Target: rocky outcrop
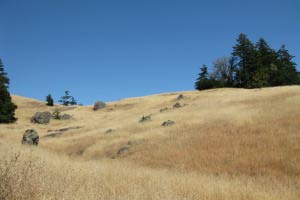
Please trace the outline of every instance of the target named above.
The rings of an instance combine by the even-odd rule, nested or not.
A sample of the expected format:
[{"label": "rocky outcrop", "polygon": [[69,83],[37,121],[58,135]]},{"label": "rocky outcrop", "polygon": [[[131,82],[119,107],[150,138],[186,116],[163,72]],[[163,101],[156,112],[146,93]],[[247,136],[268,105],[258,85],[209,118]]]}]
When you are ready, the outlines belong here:
[{"label": "rocky outcrop", "polygon": [[100,109],[102,109],[106,107],[106,106],[105,102],[99,101],[97,101],[94,105],[93,110],[96,111]]},{"label": "rocky outcrop", "polygon": [[49,123],[52,116],[51,113],[46,111],[47,112],[38,112],[31,118],[31,122],[34,123],[43,124],[47,124]]},{"label": "rocky outcrop", "polygon": [[109,128],[111,129],[107,129],[105,132],[105,134],[108,134],[114,132],[116,130]]},{"label": "rocky outcrop", "polygon": [[171,120],[168,120],[164,122],[163,121],[162,126],[171,126],[177,123],[175,123],[175,122]]},{"label": "rocky outcrop", "polygon": [[117,154],[119,155],[124,154],[129,152],[129,146],[123,146],[125,147],[121,147],[118,151]]},{"label": "rocky outcrop", "polygon": [[27,129],[23,135],[22,142],[22,144],[35,145],[37,146],[39,142],[39,136],[37,132],[33,129],[28,129],[28,131]]},{"label": "rocky outcrop", "polygon": [[71,126],[73,127],[60,128],[62,129],[54,130],[48,130],[49,134],[48,134],[43,137],[48,137],[52,138],[50,137],[56,137],[61,136],[65,133],[64,132],[71,130],[74,130],[82,128],[81,126]]}]

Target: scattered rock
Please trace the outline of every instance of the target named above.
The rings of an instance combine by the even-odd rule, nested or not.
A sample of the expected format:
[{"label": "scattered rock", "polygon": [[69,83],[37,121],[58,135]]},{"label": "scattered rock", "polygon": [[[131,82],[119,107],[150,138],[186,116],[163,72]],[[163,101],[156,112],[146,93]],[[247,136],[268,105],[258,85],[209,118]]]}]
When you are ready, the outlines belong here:
[{"label": "scattered rock", "polygon": [[129,151],[129,147],[127,146],[123,146],[125,147],[121,147],[118,151],[117,154],[120,155],[126,153],[130,152]]},{"label": "scattered rock", "polygon": [[27,129],[23,135],[22,142],[22,144],[35,145],[37,146],[39,142],[39,136],[37,132],[33,129],[28,129],[28,131]]},{"label": "scattered rock", "polygon": [[62,136],[64,133],[65,132],[67,131],[82,128],[79,126],[75,126],[71,127],[63,128],[56,130],[48,130],[48,132],[52,132],[44,136],[45,137],[55,137]]},{"label": "scattered rock", "polygon": [[72,126],[74,127],[69,127],[63,128],[56,130],[48,130],[48,132],[63,132],[74,129],[79,129],[83,127],[79,126]]},{"label": "scattered rock", "polygon": [[168,120],[164,122],[163,121],[162,126],[171,126],[175,124],[175,122],[171,120]]},{"label": "scattered rock", "polygon": [[148,121],[151,121],[151,115],[146,115],[148,116],[142,116],[142,117],[139,121],[140,123]]},{"label": "scattered rock", "polygon": [[33,123],[46,124],[50,122],[50,120],[51,116],[52,116],[50,112],[38,112],[31,118],[31,122]]},{"label": "scattered rock", "polygon": [[100,109],[102,109],[106,107],[106,106],[105,102],[99,101],[97,101],[94,105],[93,110],[96,111]]},{"label": "scattered rock", "polygon": [[164,112],[169,110],[171,108],[165,107],[167,108],[160,109],[160,112]]},{"label": "scattered rock", "polygon": [[74,127],[69,127],[60,129],[57,131],[61,131],[64,132],[70,130],[79,129],[83,127],[80,126],[72,126]]},{"label": "scattered rock", "polygon": [[49,134],[48,134],[43,137],[57,137],[63,135],[63,132],[54,132]]},{"label": "scattered rock", "polygon": [[180,100],[184,98],[183,94],[180,94],[177,98],[177,100]]},{"label": "scattered rock", "polygon": [[176,102],[173,106],[173,108],[181,108],[183,106],[181,104],[177,102],[177,104]]},{"label": "scattered rock", "polygon": [[111,133],[115,131],[114,129],[108,129],[104,132],[107,134]]}]

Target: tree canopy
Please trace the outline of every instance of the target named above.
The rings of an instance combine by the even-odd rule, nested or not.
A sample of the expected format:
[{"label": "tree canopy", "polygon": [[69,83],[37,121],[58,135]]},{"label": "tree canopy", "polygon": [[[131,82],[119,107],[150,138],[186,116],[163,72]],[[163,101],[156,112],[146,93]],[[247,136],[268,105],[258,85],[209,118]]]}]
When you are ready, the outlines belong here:
[{"label": "tree canopy", "polygon": [[230,57],[226,57],[220,58],[213,62],[212,70],[209,74],[206,66],[206,79],[203,78],[203,67],[200,68],[201,72],[195,84],[195,88],[199,90],[221,87],[257,88],[273,86],[290,85],[300,84],[300,80],[299,73],[296,68],[297,67],[293,60],[294,56],[290,55],[284,44],[278,51],[271,48],[266,41],[262,38],[255,44],[243,33],[238,36]]},{"label": "tree canopy", "polygon": [[7,74],[4,69],[4,66],[1,59],[0,60],[0,123],[9,123],[14,122],[17,120],[15,116],[15,110],[17,107],[12,101],[8,88],[9,88],[9,84],[10,82],[8,76],[7,78]]}]

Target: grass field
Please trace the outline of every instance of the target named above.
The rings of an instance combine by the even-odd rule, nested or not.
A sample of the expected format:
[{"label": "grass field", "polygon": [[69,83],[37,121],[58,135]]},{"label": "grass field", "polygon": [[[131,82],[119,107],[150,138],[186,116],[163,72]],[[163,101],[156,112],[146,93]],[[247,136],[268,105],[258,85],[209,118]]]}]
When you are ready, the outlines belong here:
[{"label": "grass field", "polygon": [[[13,95],[13,100],[19,107],[16,113],[18,120],[15,124],[0,125],[0,199],[101,199],[105,200],[116,199],[165,199],[254,200],[300,200],[300,86],[289,86],[248,90],[244,89],[220,89],[163,94],[127,99],[109,103],[103,110],[93,111],[92,106],[79,106],[70,109],[62,106],[48,107],[42,102]],[[29,119],[38,111],[53,111],[59,108],[63,113],[72,114],[73,120],[53,120],[47,125],[32,124]],[[22,133],[33,127],[40,134],[40,142],[38,147],[21,146]],[[55,130],[77,126],[81,128],[71,129],[56,137],[45,137],[51,130]],[[176,124],[169,127],[160,126],[165,120],[174,120]],[[151,121],[139,123],[141,116],[151,114]],[[179,108],[171,108],[177,101],[184,107]],[[124,147],[128,148],[124,153],[118,154],[119,149]],[[180,100],[176,99],[179,94],[183,94],[184,98]],[[104,133],[109,129],[114,129],[112,133]],[[163,112],[159,109],[170,108]]]}]

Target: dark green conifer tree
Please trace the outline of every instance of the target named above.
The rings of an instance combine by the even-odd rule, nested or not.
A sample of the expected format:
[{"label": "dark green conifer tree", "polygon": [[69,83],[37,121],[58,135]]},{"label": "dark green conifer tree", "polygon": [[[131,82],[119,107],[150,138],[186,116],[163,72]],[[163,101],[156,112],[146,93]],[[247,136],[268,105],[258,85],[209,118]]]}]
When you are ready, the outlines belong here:
[{"label": "dark green conifer tree", "polygon": [[246,35],[242,33],[243,34],[240,34],[237,40],[237,44],[233,47],[233,52],[232,54],[238,62],[237,67],[236,80],[238,88],[239,87],[249,88],[253,88],[254,87],[252,78],[254,77],[254,73],[258,67],[257,58],[257,53],[254,44],[248,39]]},{"label": "dark green conifer tree", "polygon": [[70,91],[65,91],[65,95],[61,97],[61,99],[59,101],[61,104],[66,106],[73,105],[77,105],[77,103],[74,97],[70,95]]},{"label": "dark green conifer tree", "polygon": [[46,105],[49,106],[54,106],[54,101],[51,95],[52,94],[50,94],[46,96],[46,103],[47,101]]},{"label": "dark green conifer tree", "polygon": [[299,75],[296,68],[296,63],[295,63],[291,60],[295,57],[291,55],[290,55],[288,51],[285,47],[285,45],[282,45],[280,49],[277,52],[278,60],[276,65],[278,72],[276,79],[278,85],[287,85],[300,84]]},{"label": "dark green conifer tree", "polygon": [[10,94],[8,90],[9,84],[9,78],[7,77],[7,73],[5,73],[4,66],[1,59],[0,60],[0,123],[11,123],[16,121],[15,114],[15,110],[17,107],[12,101]]},{"label": "dark green conifer tree", "polygon": [[276,71],[275,64],[277,60],[276,52],[272,49],[270,47],[267,43],[263,38],[260,38],[258,42],[256,43],[257,57],[256,56],[257,63],[257,67],[255,71],[253,73],[252,82],[252,86],[255,88],[263,87],[272,86],[272,81],[276,75]]},{"label": "dark green conifer tree", "polygon": [[199,76],[196,81],[195,85],[195,89],[200,90],[202,90],[214,88],[214,84],[212,79],[209,78],[208,69],[206,65],[204,65],[200,68],[201,72],[200,71]]},{"label": "dark green conifer tree", "polygon": [[71,97],[70,105],[77,105],[77,102],[74,97]]}]

